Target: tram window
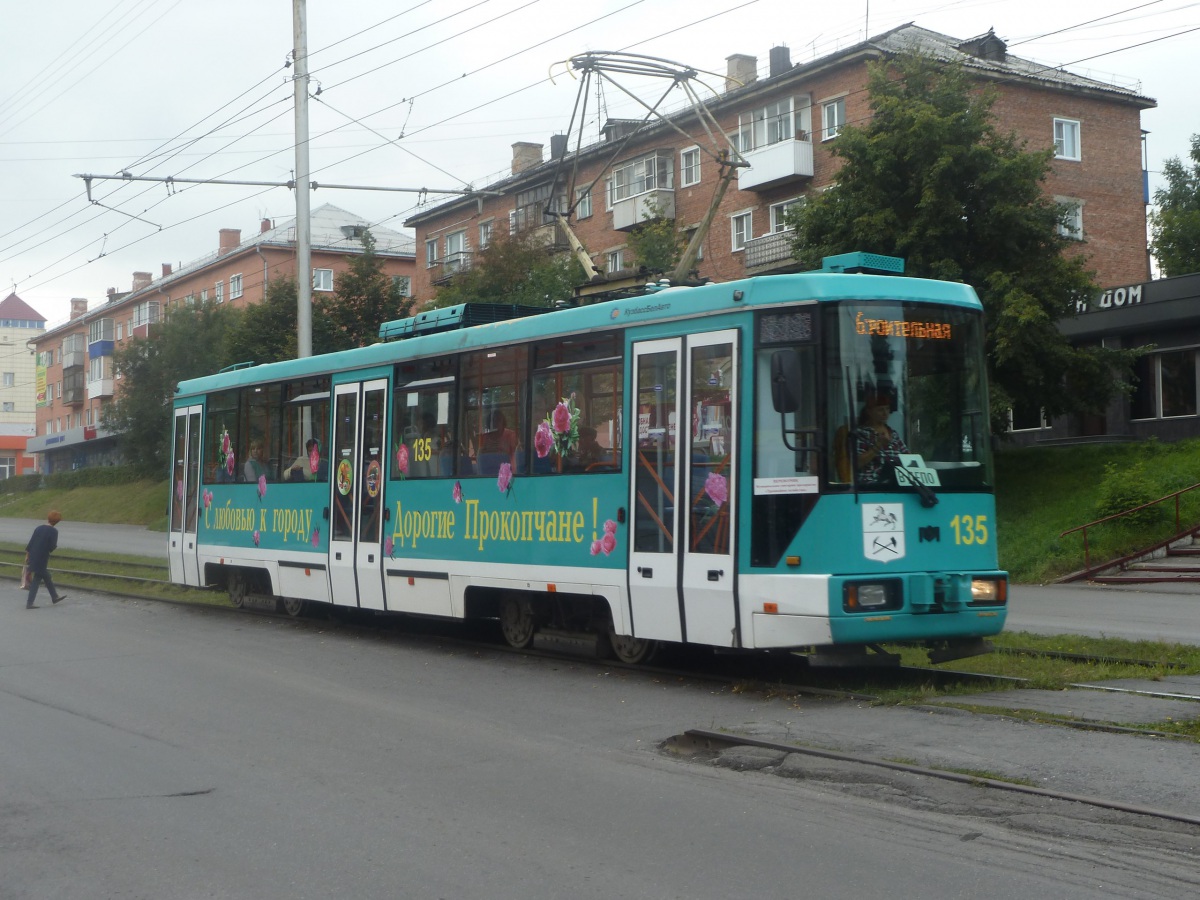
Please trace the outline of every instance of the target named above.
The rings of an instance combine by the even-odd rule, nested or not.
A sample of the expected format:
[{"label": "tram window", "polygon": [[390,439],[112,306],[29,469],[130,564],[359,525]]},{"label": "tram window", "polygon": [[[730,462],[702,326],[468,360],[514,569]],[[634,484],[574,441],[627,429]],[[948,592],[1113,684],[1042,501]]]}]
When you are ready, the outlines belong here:
[{"label": "tram window", "polygon": [[544,342],[534,347],[533,403],[526,443],[533,448],[531,463],[533,474],[611,471],[619,471],[622,445],[621,418],[621,395],[623,387],[623,360],[619,334],[604,333]]},{"label": "tram window", "polygon": [[454,475],[457,461],[466,455],[466,448],[454,435],[456,379],[453,360],[438,359],[403,365],[397,369],[393,399],[393,437],[394,451],[391,455],[392,479],[447,477]]},{"label": "tram window", "polygon": [[240,407],[241,417],[237,446],[237,458],[244,461],[239,469],[235,469],[235,476],[239,481],[256,482],[264,476],[268,482],[278,481],[280,467],[281,385],[254,385],[242,389],[242,395]]},{"label": "tram window", "polygon": [[524,474],[527,443],[520,438],[527,433],[524,402],[527,386],[527,346],[490,349],[462,357],[461,376],[461,423],[458,431],[467,451],[459,466],[459,475],[499,476],[503,464],[509,464],[512,475]]},{"label": "tram window", "polygon": [[206,404],[205,449],[204,456],[204,480],[205,484],[226,483],[238,480],[238,465],[245,462],[243,457],[240,461],[236,452],[238,437],[238,409],[239,391],[234,390],[209,395]]},{"label": "tram window", "polygon": [[[314,378],[283,384],[283,425],[281,447],[282,480],[292,482],[329,481],[329,408],[330,382],[328,378]],[[314,467],[314,449],[316,453]]]}]

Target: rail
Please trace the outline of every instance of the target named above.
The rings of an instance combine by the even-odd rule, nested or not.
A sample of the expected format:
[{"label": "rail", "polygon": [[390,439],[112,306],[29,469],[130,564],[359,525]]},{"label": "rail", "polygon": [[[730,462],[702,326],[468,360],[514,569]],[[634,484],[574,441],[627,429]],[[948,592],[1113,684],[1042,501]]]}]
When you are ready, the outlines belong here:
[{"label": "rail", "polygon": [[[1180,496],[1200,488],[1200,482],[1167,495],[1140,505],[1064,531],[1059,534],[1060,538],[1078,532],[1083,532],[1085,560],[1085,569],[1075,574],[1071,579],[1086,577],[1103,568],[1107,568],[1164,547],[1188,535],[1193,534],[1200,530],[1200,526],[1194,526],[1181,530],[1180,521]],[[1110,560],[1093,567],[1090,561],[1089,529],[1155,506],[1169,500],[1174,500],[1175,531],[1172,536],[1135,554],[1115,560]]]}]

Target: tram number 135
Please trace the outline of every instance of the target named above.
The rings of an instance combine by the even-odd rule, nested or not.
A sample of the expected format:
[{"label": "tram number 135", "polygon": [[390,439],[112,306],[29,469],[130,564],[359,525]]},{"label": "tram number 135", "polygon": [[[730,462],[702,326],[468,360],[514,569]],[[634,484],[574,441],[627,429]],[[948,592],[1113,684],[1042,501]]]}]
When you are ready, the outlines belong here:
[{"label": "tram number 135", "polygon": [[989,531],[987,521],[987,516],[956,515],[951,521],[950,526],[954,532],[956,545],[963,545],[986,544],[989,538]]}]

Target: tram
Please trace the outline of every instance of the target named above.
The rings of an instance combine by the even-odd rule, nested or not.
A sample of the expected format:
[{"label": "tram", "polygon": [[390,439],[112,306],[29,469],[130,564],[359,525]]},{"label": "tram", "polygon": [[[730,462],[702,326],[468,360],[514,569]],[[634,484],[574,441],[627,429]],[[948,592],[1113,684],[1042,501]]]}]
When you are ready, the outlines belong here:
[{"label": "tram", "polygon": [[919,643],[937,660],[981,652],[1005,621],[1007,578],[998,568],[981,303],[970,286],[902,276],[904,261],[867,253],[827,258],[819,271],[648,291],[644,296],[556,310],[465,304],[381,325],[379,343],[360,349],[228,371],[180,383],[175,396],[169,551],[172,582],[227,589],[234,605],[268,601],[295,615],[312,604],[455,619],[496,618],[508,643],[527,647],[538,634],[586,636],[623,661],[642,662],[665,641],[731,651],[793,650],[830,664],[874,659],[885,642]]}]

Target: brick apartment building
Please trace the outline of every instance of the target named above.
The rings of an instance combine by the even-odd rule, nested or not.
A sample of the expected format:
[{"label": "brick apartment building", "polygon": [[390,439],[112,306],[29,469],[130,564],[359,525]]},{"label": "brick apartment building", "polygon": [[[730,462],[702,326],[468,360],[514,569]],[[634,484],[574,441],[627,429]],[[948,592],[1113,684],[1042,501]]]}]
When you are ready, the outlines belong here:
[{"label": "brick apartment building", "polygon": [[[40,470],[46,473],[118,462],[115,436],[102,427],[102,410],[120,388],[113,371],[113,353],[125,340],[149,334],[153,325],[174,305],[208,301],[244,306],[262,301],[272,279],[296,277],[296,233],[294,218],[277,227],[265,218],[257,235],[243,241],[239,229],[220,229],[217,251],[177,269],[165,263],[158,278],[147,272],[134,272],[131,291],[108,290],[106,302],[90,311],[86,299],[73,299],[70,320],[28,341],[36,353],[38,376],[46,385],[45,395],[37,402],[36,435],[29,440],[29,451],[40,454]],[[362,251],[361,237],[368,224],[354,214],[327,203],[311,212],[312,276],[314,294],[333,291],[341,274]],[[415,263],[413,238],[382,226],[369,228],[385,272],[397,280],[405,297],[411,294]]]},{"label": "brick apartment building", "polygon": [[[706,104],[748,163],[723,198],[695,266],[701,278],[719,281],[796,269],[784,220],[784,210],[834,182],[838,163],[829,152],[842,125],[868,119],[867,64],[907,50],[963,63],[969,73],[998,92],[993,111],[999,130],[1015,132],[1031,149],[1056,148],[1044,190],[1074,211],[1068,235],[1077,238],[1103,286],[1141,282],[1149,277],[1146,231],[1146,183],[1142,160],[1141,111],[1156,104],[1132,89],[1093,80],[1009,55],[1005,43],[991,32],[965,41],[907,25],[807,64],[792,65],[787,47],[773,47],[767,72],[761,79],[755,57],[731,55],[724,94]],[[673,128],[660,122],[634,135],[608,167],[615,149],[636,123],[610,119],[601,141],[582,149],[570,166],[558,166],[568,144],[565,135],[552,136],[550,158],[545,160],[541,143],[515,143],[511,176],[486,187],[500,196],[456,198],[408,218],[421,256],[414,282],[414,296],[428,300],[502,230],[540,229],[550,249],[567,252],[565,237],[542,214],[549,201],[566,210],[568,198],[578,201],[569,222],[599,271],[615,281],[636,268],[626,236],[652,209],[674,218],[681,232],[692,233],[708,209],[718,178],[718,165],[698,149],[711,144],[691,111],[672,114]],[[578,186],[572,199],[560,173],[578,167],[575,185],[596,184],[590,194]]]}]

